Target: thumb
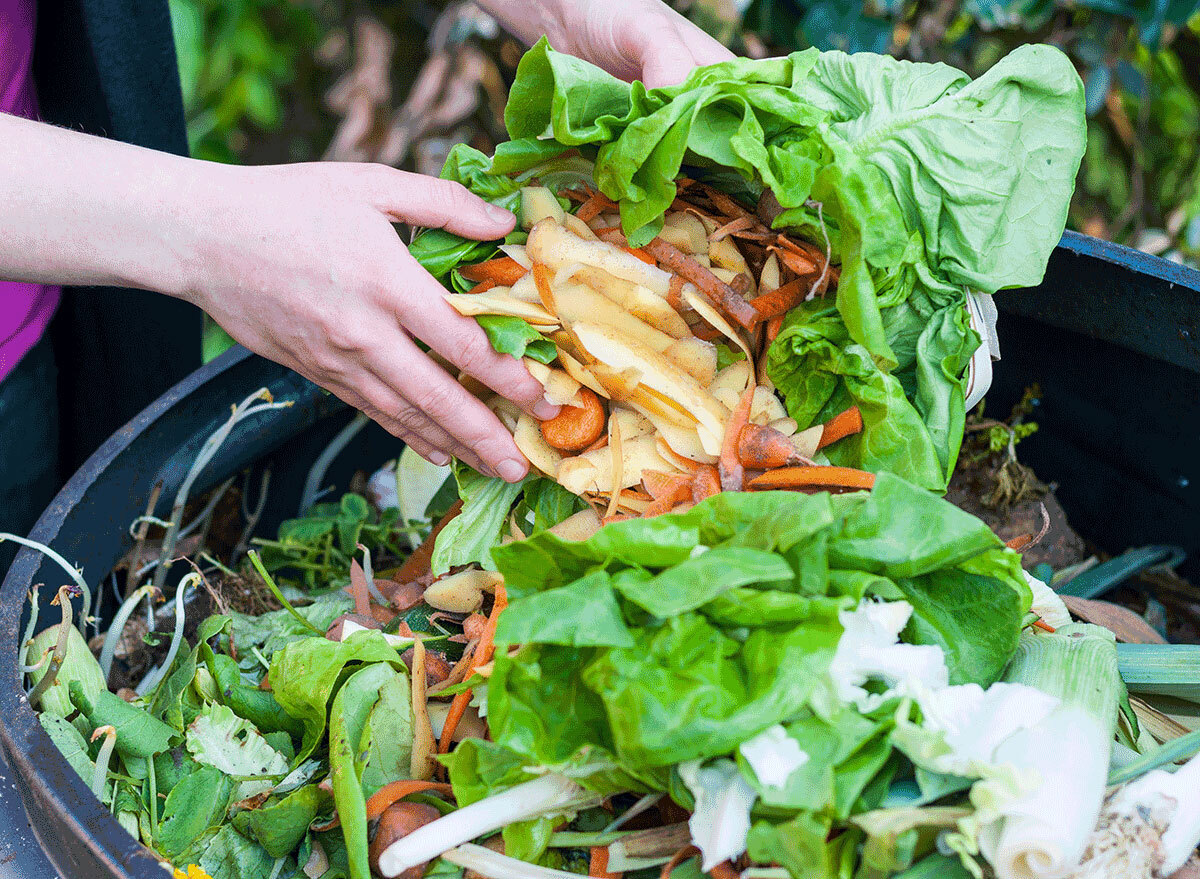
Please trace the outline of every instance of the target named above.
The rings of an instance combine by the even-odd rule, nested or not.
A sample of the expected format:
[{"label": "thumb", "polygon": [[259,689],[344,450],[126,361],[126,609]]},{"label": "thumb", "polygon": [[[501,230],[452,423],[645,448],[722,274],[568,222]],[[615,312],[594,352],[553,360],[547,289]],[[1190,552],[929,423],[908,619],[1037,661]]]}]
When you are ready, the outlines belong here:
[{"label": "thumb", "polygon": [[510,211],[489,203],[456,182],[388,168],[391,178],[386,190],[373,193],[378,207],[397,221],[428,228],[441,228],[463,237],[481,240],[502,238],[512,230],[515,224],[515,217]]},{"label": "thumb", "polygon": [[671,9],[670,15],[659,18],[655,24],[645,29],[641,35],[642,81],[650,89],[678,85],[694,68],[733,59],[734,55],[728,48]]}]

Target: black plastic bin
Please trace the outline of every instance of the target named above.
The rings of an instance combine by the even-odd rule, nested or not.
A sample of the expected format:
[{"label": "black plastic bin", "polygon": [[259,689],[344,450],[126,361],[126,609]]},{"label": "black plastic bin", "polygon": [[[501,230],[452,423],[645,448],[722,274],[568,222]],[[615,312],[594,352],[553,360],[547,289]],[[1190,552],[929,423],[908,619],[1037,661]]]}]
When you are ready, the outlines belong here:
[{"label": "black plastic bin", "polygon": [[[1190,552],[1185,574],[1200,575],[1200,511],[1197,456],[1200,441],[1200,273],[1121,247],[1069,233],[1053,256],[1045,281],[1036,289],[1000,293],[1002,360],[989,399],[995,411],[1005,411],[1033,381],[1043,388],[1039,433],[1022,444],[1022,458],[1044,478],[1059,483],[1058,493],[1076,529],[1111,551],[1148,543],[1178,543]],[[194,488],[194,497],[252,463],[273,460],[272,490],[264,527],[294,514],[308,465],[350,415],[338,402],[286,369],[236,350],[191,375],[112,437],[72,479],[42,516],[32,535],[78,564],[97,593],[109,569],[130,547],[127,525],[142,512],[152,485],[163,480],[161,516],[204,439],[226,418],[230,406],[263,385],[295,406],[255,417],[238,428]],[[5,579],[0,597],[0,740],[16,790],[42,850],[58,872],[67,877],[163,879],[157,860],[124,832],[59,755],[26,703],[16,660],[25,600],[32,583],[59,584],[62,575],[32,550],[23,550]],[[0,878],[40,879],[53,875],[25,839],[12,838],[9,865],[0,862]],[[339,458],[343,466],[379,461],[396,450],[383,431],[367,432]],[[19,834],[26,823],[0,787],[0,816],[9,811],[6,834]]]}]

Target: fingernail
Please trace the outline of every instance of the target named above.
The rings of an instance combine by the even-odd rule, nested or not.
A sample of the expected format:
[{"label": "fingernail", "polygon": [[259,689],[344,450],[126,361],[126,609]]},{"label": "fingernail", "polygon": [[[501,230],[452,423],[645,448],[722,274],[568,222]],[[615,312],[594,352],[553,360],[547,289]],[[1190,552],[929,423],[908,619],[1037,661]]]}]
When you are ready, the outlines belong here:
[{"label": "fingernail", "polygon": [[514,220],[514,215],[509,211],[497,205],[487,204],[485,211],[489,218],[497,222],[509,222]]},{"label": "fingernail", "polygon": [[553,418],[559,414],[560,410],[560,406],[550,403],[547,399],[543,398],[534,405],[533,409],[533,413],[536,418],[543,421]]},{"label": "fingernail", "polygon": [[526,470],[524,465],[514,459],[508,459],[499,463],[496,468],[498,475],[507,482],[513,483],[518,481],[524,477]]},{"label": "fingernail", "polygon": [[429,460],[434,464],[438,466],[446,466],[450,461],[450,456],[440,451],[434,451],[429,456]]}]

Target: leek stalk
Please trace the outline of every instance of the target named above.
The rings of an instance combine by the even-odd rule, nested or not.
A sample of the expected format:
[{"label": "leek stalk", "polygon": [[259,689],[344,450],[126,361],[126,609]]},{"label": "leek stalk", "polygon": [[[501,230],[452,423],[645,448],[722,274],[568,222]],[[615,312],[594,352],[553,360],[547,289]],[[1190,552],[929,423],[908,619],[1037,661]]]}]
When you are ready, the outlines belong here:
[{"label": "leek stalk", "polygon": [[1040,781],[1030,790],[1002,807],[1000,817],[980,829],[980,849],[1001,879],[1055,879],[1069,875],[1081,861],[1087,840],[1099,817],[1104,794],[1116,724],[1120,690],[1115,639],[1110,631],[1094,625],[1070,624],[1053,633],[1024,634],[1004,680],[1031,686],[1059,699],[1059,705],[1039,724],[1019,731],[999,746],[995,762],[1038,773]]}]

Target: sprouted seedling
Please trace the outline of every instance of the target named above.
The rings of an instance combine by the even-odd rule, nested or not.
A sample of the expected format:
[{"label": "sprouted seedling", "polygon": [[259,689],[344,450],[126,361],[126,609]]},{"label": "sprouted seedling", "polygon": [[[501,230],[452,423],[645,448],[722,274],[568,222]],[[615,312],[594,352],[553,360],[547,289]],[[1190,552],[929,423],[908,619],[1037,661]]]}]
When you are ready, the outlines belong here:
[{"label": "sprouted seedling", "polygon": [[[242,500],[242,511],[246,524],[230,557],[232,563],[236,563],[246,552],[263,513],[267,501],[271,475],[271,469],[268,465],[263,471],[259,489],[258,499],[254,509],[250,510],[247,505],[248,491],[243,489]],[[249,473],[246,478],[246,490],[249,486]]]},{"label": "sprouted seedling", "polygon": [[103,735],[104,741],[100,748],[96,761],[91,788],[93,793],[101,802],[105,802],[109,765],[117,737],[117,731],[112,725],[105,725],[94,730],[90,740],[94,742]]},{"label": "sprouted seedling", "polygon": [[182,642],[185,623],[185,606],[186,594],[189,588],[199,585],[202,579],[200,574],[191,571],[180,582],[177,588],[175,599],[175,626],[167,655],[160,666],[146,675],[136,688],[139,696],[152,691],[171,669]]},{"label": "sprouted seedling", "polygon": [[293,405],[291,401],[275,402],[265,386],[254,392],[233,408],[231,415],[205,442],[177,491],[170,518],[170,524],[164,537],[153,584],[161,592],[172,562],[172,556],[178,536],[179,524],[193,484],[203,470],[212,460],[238,423],[260,412],[289,407]]},{"label": "sprouted seedling", "polygon": [[18,660],[19,664],[23,666],[27,663],[29,646],[36,634],[39,614],[39,596],[41,584],[34,584],[29,594],[30,616],[19,647]]},{"label": "sprouted seedling", "polygon": [[98,624],[98,621],[90,617],[92,598],[90,589],[82,575],[82,571],[69,563],[63,556],[45,544],[7,532],[0,532],[0,542],[9,541],[37,550],[55,562],[65,571],[69,574],[78,590],[78,594],[82,597],[80,621],[81,632],[86,635],[85,627],[90,622]]},{"label": "sprouted seedling", "polygon": [[108,679],[117,646],[123,636],[125,628],[130,617],[141,600],[153,594],[155,590],[152,585],[145,585],[136,591],[123,602],[115,615],[106,635],[99,659],[100,666],[106,680]]},{"label": "sprouted seedling", "polygon": [[59,590],[52,604],[60,606],[62,611],[62,619],[47,671],[34,687],[28,696],[30,704],[37,704],[56,679],[63,662],[65,661],[69,631],[73,624],[71,599],[76,589],[73,585],[63,585]]},{"label": "sprouted seedling", "polygon": [[306,479],[299,508],[299,515],[303,515],[329,490],[320,488],[329,468],[334,460],[369,422],[369,418],[360,412],[338,432],[317,458],[310,469]]}]

